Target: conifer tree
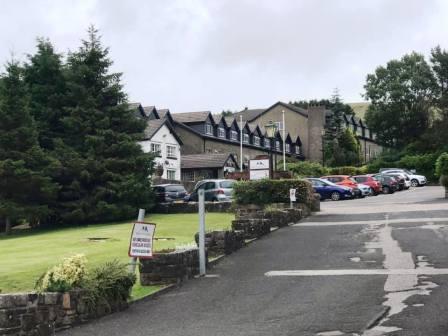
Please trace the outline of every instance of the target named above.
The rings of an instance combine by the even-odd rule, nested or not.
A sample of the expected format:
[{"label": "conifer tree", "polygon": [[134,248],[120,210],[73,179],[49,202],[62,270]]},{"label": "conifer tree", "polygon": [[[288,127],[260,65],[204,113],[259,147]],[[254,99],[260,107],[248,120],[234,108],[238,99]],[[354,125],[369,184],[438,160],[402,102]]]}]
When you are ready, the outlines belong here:
[{"label": "conifer tree", "polygon": [[100,37],[95,27],[89,27],[87,40],[82,41],[82,45],[78,51],[69,54],[67,62],[67,78],[68,100],[67,116],[62,119],[66,136],[64,143],[67,148],[57,148],[56,150],[67,169],[67,180],[60,195],[61,205],[65,208],[62,212],[62,221],[71,223],[95,222],[128,218],[134,215],[138,207],[147,208],[151,206],[152,193],[149,178],[152,168],[152,155],[143,153],[137,141],[141,139],[145,126],[145,122],[136,118],[127,105],[127,98],[120,81],[121,73],[110,73],[112,62],[108,56],[109,50],[101,45]]},{"label": "conifer tree", "polygon": [[29,102],[23,77],[23,71],[17,62],[13,61],[6,65],[6,73],[1,77],[0,94],[0,217],[5,226],[5,230],[8,234],[12,224],[24,220],[33,223],[48,215],[48,202],[54,194],[56,189],[45,171],[51,163],[45,156],[38,144],[37,133],[34,122],[29,111]]}]

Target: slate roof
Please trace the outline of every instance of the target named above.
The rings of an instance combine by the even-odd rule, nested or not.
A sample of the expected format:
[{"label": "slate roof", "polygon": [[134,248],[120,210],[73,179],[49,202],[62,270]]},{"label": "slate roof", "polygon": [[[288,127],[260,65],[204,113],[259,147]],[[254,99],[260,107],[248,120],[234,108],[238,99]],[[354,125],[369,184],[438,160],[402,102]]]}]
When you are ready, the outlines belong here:
[{"label": "slate roof", "polygon": [[252,121],[257,118],[264,113],[273,108],[277,105],[281,105],[294,111],[304,116],[308,116],[308,111],[305,109],[296,106],[291,104],[290,104],[285,103],[280,101],[267,108],[261,109],[246,109],[236,113],[234,113],[235,118],[239,118],[240,114],[243,118],[243,120],[248,121]]},{"label": "slate roof", "polygon": [[168,119],[153,119],[147,121],[147,125],[144,131],[144,140],[150,140],[157,132],[163,125],[166,125],[169,129],[180,145],[182,145],[183,144],[181,140],[176,133],[171,125],[167,120]]},{"label": "slate roof", "polygon": [[158,109],[157,111],[161,119],[164,119],[167,114],[169,111],[169,109]]},{"label": "slate roof", "polygon": [[205,122],[210,114],[211,114],[210,111],[200,111],[198,112],[193,112],[173,113],[172,115],[173,119],[177,122],[186,123]]},{"label": "slate roof", "polygon": [[184,155],[182,156],[181,167],[183,169],[188,169],[209,168],[223,168],[225,164],[230,157],[235,161],[232,154],[226,153],[209,153],[205,154],[200,154]]}]

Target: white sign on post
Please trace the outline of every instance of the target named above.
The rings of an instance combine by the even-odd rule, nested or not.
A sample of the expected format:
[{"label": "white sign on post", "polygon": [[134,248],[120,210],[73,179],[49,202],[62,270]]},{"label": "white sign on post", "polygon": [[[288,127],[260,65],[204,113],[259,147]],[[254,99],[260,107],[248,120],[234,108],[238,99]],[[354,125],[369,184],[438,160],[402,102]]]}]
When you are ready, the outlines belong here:
[{"label": "white sign on post", "polygon": [[136,222],[133,227],[129,249],[128,253],[130,257],[147,258],[152,258],[153,252],[153,239],[156,226],[155,224],[142,222]]},{"label": "white sign on post", "polygon": [[250,160],[249,165],[250,170],[256,170],[260,169],[269,170],[269,159],[263,159],[259,160]]},{"label": "white sign on post", "polygon": [[250,170],[250,180],[257,180],[267,178],[269,178],[269,170]]},{"label": "white sign on post", "polygon": [[296,189],[290,189],[290,200],[291,202],[295,202],[296,200]]},{"label": "white sign on post", "polygon": [[269,159],[255,159],[249,161],[249,179],[252,180],[257,180],[267,178],[269,178],[270,174],[268,173],[270,172],[269,167]]}]

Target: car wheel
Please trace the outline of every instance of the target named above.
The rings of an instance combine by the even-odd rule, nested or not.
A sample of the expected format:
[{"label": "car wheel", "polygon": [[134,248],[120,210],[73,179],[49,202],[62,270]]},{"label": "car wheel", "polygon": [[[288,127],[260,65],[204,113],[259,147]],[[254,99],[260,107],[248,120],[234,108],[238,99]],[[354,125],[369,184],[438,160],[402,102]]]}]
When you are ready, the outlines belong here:
[{"label": "car wheel", "polygon": [[414,179],[412,179],[411,182],[411,186],[414,187],[418,187],[419,185],[419,184],[418,180]]},{"label": "car wheel", "polygon": [[383,193],[386,194],[390,194],[391,192],[390,193],[390,188],[388,186],[384,186],[383,189]]},{"label": "car wheel", "polygon": [[341,197],[340,193],[338,192],[333,192],[331,195],[331,199],[334,201],[339,201]]}]

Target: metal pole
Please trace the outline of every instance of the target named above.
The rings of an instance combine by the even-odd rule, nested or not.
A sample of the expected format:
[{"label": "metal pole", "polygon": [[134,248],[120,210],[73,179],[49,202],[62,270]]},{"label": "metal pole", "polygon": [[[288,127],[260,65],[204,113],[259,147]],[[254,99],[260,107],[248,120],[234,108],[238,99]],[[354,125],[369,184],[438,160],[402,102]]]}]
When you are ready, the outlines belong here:
[{"label": "metal pole", "polygon": [[240,170],[242,173],[243,169],[243,124],[242,117],[240,114]]},{"label": "metal pole", "polygon": [[[131,259],[130,268],[130,273],[134,274],[136,269],[137,262],[137,258],[136,257],[132,257]],[[139,209],[138,218],[137,217],[137,222],[144,222],[145,213],[145,209]]]},{"label": "metal pole", "polygon": [[198,197],[199,205],[198,203],[199,213],[199,270],[200,276],[204,276],[206,273],[205,249],[205,210],[204,193],[204,189],[199,189],[198,193]]},{"label": "metal pole", "polygon": [[284,110],[282,110],[282,125],[283,131],[282,129],[283,147],[283,170],[286,171],[286,156],[285,139],[285,119]]}]

